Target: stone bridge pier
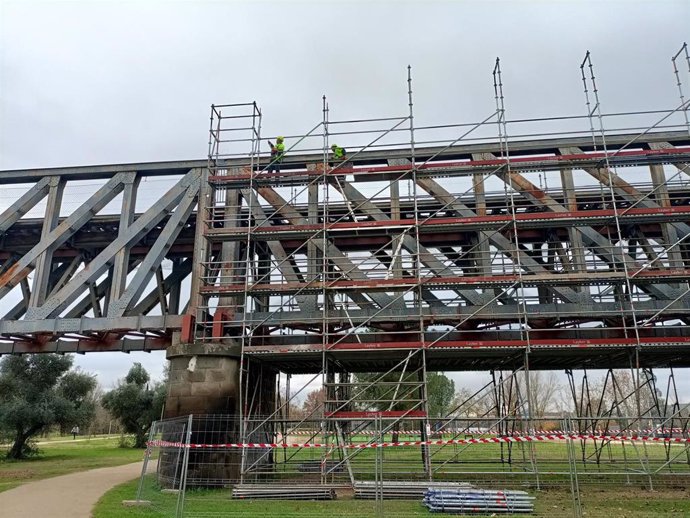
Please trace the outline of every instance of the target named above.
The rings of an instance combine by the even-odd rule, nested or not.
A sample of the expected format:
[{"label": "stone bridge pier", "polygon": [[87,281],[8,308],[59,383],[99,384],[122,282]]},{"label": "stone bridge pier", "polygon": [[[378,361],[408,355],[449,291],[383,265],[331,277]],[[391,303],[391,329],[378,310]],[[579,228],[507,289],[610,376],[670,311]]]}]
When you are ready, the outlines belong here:
[{"label": "stone bridge pier", "polygon": [[167,358],[170,362],[169,388],[165,406],[164,417],[168,418],[192,414],[239,414],[238,401],[239,396],[240,348],[239,344],[177,344],[167,349]]}]

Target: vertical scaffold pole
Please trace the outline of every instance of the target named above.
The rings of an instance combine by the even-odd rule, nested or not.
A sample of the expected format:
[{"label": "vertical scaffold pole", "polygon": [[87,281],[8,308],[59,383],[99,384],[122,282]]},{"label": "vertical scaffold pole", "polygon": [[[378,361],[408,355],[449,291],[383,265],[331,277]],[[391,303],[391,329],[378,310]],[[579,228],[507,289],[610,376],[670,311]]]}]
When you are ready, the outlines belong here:
[{"label": "vertical scaffold pole", "polygon": [[[577,465],[576,450],[573,437],[569,437],[566,442],[568,455],[570,478],[571,494],[573,502],[573,512],[575,518],[581,518],[582,514],[582,509],[577,471]],[[569,432],[573,431],[572,419],[568,417],[565,419],[564,424],[565,429]]]},{"label": "vertical scaffold pole", "polygon": [[[322,262],[321,266],[322,286],[321,294],[322,298],[321,324],[322,350],[322,359],[321,382],[324,392],[324,399],[322,421],[322,443],[328,443],[331,424],[326,417],[326,413],[331,410],[327,402],[332,396],[332,387],[329,381],[327,348],[329,341],[328,316],[328,292],[327,288],[328,254],[328,238],[327,234],[328,216],[328,175],[329,162],[328,158],[329,142],[329,108],[326,96],[323,94],[322,101],[323,152],[322,171],[322,225],[321,229],[322,239],[321,254]],[[321,483],[326,484],[326,473],[328,465],[326,448],[322,451],[321,474]],[[313,310],[318,311],[318,299]]]},{"label": "vertical scaffold pole", "polygon": [[[421,245],[419,236],[420,232],[419,223],[417,171],[416,159],[413,90],[411,64],[407,68],[408,101],[409,115],[410,153],[413,203],[414,207],[414,228],[416,252],[414,261],[416,277],[415,304],[418,311],[419,341],[421,348],[421,381],[419,390],[422,402],[421,406],[424,413],[421,430],[422,440],[428,440],[431,431],[429,416],[428,393],[427,381],[428,376],[426,362],[425,324],[423,311],[422,278],[421,270],[422,264],[420,254]],[[422,451],[425,473],[431,481],[433,477],[431,465],[430,451],[428,445],[423,445]]]},{"label": "vertical scaffold pole", "polygon": [[[251,336],[254,331],[248,324],[247,317],[251,307],[249,291],[250,279],[250,272],[253,271],[252,264],[253,213],[254,183],[256,171],[255,163],[258,163],[258,155],[260,151],[261,112],[254,100],[252,107],[251,149],[249,157],[249,184],[248,188],[249,198],[245,200],[248,214],[245,249],[244,283],[241,334],[241,346],[239,376],[238,406],[240,417],[241,443],[247,443],[250,414],[252,410],[249,404],[249,388],[250,384],[249,359],[246,354],[246,348],[251,345]],[[240,476],[242,482],[244,482],[248,451],[245,447],[241,451]]]},{"label": "vertical scaffold pole", "polygon": [[[510,208],[513,237],[515,247],[513,259],[514,267],[517,271],[518,280],[515,293],[518,298],[518,316],[520,323],[520,335],[526,345],[523,358],[526,398],[526,416],[527,432],[531,434],[534,429],[532,415],[534,405],[530,383],[530,370],[529,366],[530,346],[530,337],[526,303],[527,303],[522,274],[521,256],[517,223],[517,211],[515,201],[515,189],[513,185],[513,177],[511,169],[507,122],[505,114],[505,107],[500,58],[497,56],[493,71],[493,81],[497,118],[497,125],[501,158],[505,161],[504,167],[509,187],[508,199]],[[534,445],[531,441],[528,445],[530,456],[530,463],[533,470],[537,489],[541,486],[536,460],[536,453]]]},{"label": "vertical scaffold pole", "polygon": [[[632,334],[635,340],[636,348],[634,352],[635,358],[634,374],[635,397],[637,412],[637,422],[642,423],[640,392],[640,375],[639,354],[641,346],[639,330],[634,303],[635,295],[628,267],[629,257],[623,242],[624,241],[614,183],[615,170],[610,161],[599,95],[591,54],[588,49],[580,65],[581,75],[584,87],[585,98],[593,141],[597,141],[594,126],[594,117],[598,122],[598,131],[604,154],[603,164],[606,169],[608,188],[614,214],[615,230],[624,276],[625,289],[627,296],[621,294],[620,302],[622,326],[626,337],[630,336],[627,314],[629,312],[632,328]],[[595,106],[591,108],[589,88],[590,84]],[[648,460],[645,446],[645,456],[642,464],[647,468]]]},{"label": "vertical scaffold pole", "polygon": [[680,102],[680,108],[683,112],[686,127],[690,136],[690,122],[688,114],[688,110],[690,109],[690,100],[686,102],[685,100],[680,72],[677,63],[677,59],[684,55],[688,68],[688,72],[690,75],[690,55],[688,51],[688,45],[685,41],[679,50],[672,58],[672,63],[679,93]]}]

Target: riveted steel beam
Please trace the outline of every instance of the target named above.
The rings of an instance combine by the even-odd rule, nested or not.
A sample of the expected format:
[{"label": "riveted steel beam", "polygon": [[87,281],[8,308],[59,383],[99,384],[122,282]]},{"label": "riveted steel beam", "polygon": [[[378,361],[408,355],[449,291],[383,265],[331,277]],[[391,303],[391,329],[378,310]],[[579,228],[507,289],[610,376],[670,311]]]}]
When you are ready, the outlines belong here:
[{"label": "riveted steel beam", "polygon": [[93,259],[89,263],[88,267],[77,273],[67,285],[47,299],[44,305],[39,308],[31,308],[27,313],[26,319],[44,319],[56,315],[74,301],[88,284],[102,275],[114,263],[116,254],[124,247],[137,242],[168,215],[169,211],[178,205],[188,192],[187,198],[194,198],[197,191],[200,171],[195,169],[187,174],[132,224],[124,235],[121,235]]},{"label": "riveted steel beam", "polygon": [[48,194],[51,182],[53,177],[47,176],[42,178],[7,208],[0,216],[0,234],[5,232],[15,223],[20,219]]},{"label": "riveted steel beam", "polygon": [[[26,277],[33,268],[39,257],[49,249],[54,249],[62,244],[92,217],[110,202],[122,189],[123,181],[133,173],[119,173],[104,185],[86,201],[56,227],[43,235],[41,241],[0,276],[0,300],[22,279]],[[51,267],[45,263],[44,267]],[[36,303],[41,302],[37,299]]]},{"label": "riveted steel beam", "polygon": [[[435,180],[428,178],[417,178],[418,185],[428,192],[441,203],[464,216],[476,216],[475,212],[470,209],[455,196],[439,185]],[[520,264],[528,271],[535,273],[550,274],[547,269],[523,251],[517,250],[510,240],[498,232],[489,233],[489,238],[492,244],[502,251],[509,254],[520,254]],[[554,286],[549,288],[562,299],[569,302],[587,302],[592,300],[586,294],[577,292],[570,288],[564,287]]]},{"label": "riveted steel beam", "polygon": [[[514,172],[500,171],[495,174],[533,204],[554,212],[567,212],[567,208],[560,204],[551,196],[533,184],[523,176]],[[617,246],[591,227],[579,226],[578,230],[589,247],[593,248],[596,254],[612,266],[626,264],[629,269],[633,270],[637,269],[634,259]],[[668,285],[660,285],[648,284],[643,289],[658,299],[672,299],[679,294]]]},{"label": "riveted steel beam", "polygon": [[123,316],[137,301],[146,288],[151,278],[175,240],[189,216],[197,201],[198,189],[198,184],[191,184],[187,188],[185,193],[172,215],[168,220],[163,230],[151,247],[149,252],[139,265],[133,278],[119,299],[110,302],[108,314],[109,318]]},{"label": "riveted steel beam", "polygon": [[[367,215],[378,221],[390,221],[390,219],[383,211],[370,201],[348,182],[335,182],[334,185],[343,195],[348,200],[354,205],[355,210]],[[419,255],[419,261],[438,275],[442,275],[448,271],[448,267],[426,248],[422,245],[418,246],[414,238],[407,233],[402,235],[402,244],[412,254]],[[493,297],[488,294],[481,294],[474,290],[456,289],[453,290],[470,304],[480,306],[489,303]]]},{"label": "riveted steel beam", "polygon": [[168,305],[168,314],[176,314],[179,310],[179,292],[177,302],[174,300],[173,293],[178,292],[182,282],[192,272],[192,259],[188,258],[180,262],[173,263],[173,268],[171,273],[160,283],[146,294],[136,306],[128,312],[132,315],[146,315],[156,307],[160,300],[161,290],[164,295],[170,294],[170,301]]},{"label": "riveted steel beam", "polygon": [[[345,277],[355,280],[367,280],[366,274],[358,267],[329,240],[324,244],[322,239],[313,239],[314,243],[328,259],[332,263],[339,268]],[[267,187],[261,187],[256,190],[276,211],[281,214],[293,224],[300,225],[304,225],[308,223],[307,218],[303,217],[298,211],[278,194],[274,189]],[[386,307],[393,304],[393,299],[384,293],[369,293],[366,295],[381,307]]]},{"label": "riveted steel beam", "polygon": [[[124,183],[118,234],[123,235],[127,230],[134,220],[136,200],[136,196],[140,180],[139,176],[134,175],[127,178]],[[130,246],[125,246],[117,253],[112,272],[112,283],[109,296],[111,303],[120,298],[125,288],[127,276],[129,269]]]},{"label": "riveted steel beam", "polygon": [[[594,168],[586,167],[582,169],[602,184],[612,188],[616,195],[626,200],[636,207],[653,208],[660,208],[660,205],[651,197],[645,195],[618,175],[613,171],[605,167]],[[681,237],[690,234],[690,226],[681,222],[672,222],[668,224],[675,228]],[[573,147],[559,149],[563,154],[578,153],[582,152],[581,148]]]},{"label": "riveted steel beam", "polygon": [[[272,254],[276,261],[276,266],[287,282],[303,282],[300,273],[288,259],[288,255],[285,250],[280,241],[274,240],[268,240],[267,244]],[[264,210],[263,209],[255,192],[249,189],[243,189],[241,192],[243,197],[248,200],[251,207],[252,214],[256,221],[262,222],[258,227],[270,227],[271,225]],[[308,302],[308,296],[297,295],[295,298],[300,308],[305,309]],[[315,301],[310,308],[316,310]],[[314,245],[310,241],[309,245]]]},{"label": "riveted steel beam", "polygon": [[[31,296],[29,302],[29,307],[34,307],[43,303],[48,289],[48,284],[52,269],[52,262],[53,252],[60,243],[53,243],[42,252],[38,256],[35,262],[35,269]],[[51,180],[42,228],[41,239],[45,240],[55,228],[57,226],[60,213],[65,185],[65,181],[58,177],[53,177]]]}]

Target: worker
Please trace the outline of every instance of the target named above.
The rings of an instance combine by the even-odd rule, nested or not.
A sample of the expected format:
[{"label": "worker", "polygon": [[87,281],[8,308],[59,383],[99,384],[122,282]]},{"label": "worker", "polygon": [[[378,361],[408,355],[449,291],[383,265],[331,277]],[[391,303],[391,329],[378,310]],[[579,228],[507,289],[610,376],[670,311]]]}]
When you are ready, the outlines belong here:
[{"label": "worker", "polygon": [[333,155],[333,160],[338,162],[343,161],[345,160],[346,150],[343,148],[335,144],[334,143],[331,147],[331,148]]},{"label": "worker", "polygon": [[284,156],[285,152],[284,137],[278,136],[276,140],[276,144],[275,146],[269,141],[268,143],[270,147],[271,151],[271,161],[268,167],[268,172],[280,172],[280,166]]},{"label": "worker", "polygon": [[340,147],[336,144],[331,145],[332,154],[332,158],[330,162],[330,167],[345,167],[345,161],[347,160],[346,156],[346,152],[345,148]]}]

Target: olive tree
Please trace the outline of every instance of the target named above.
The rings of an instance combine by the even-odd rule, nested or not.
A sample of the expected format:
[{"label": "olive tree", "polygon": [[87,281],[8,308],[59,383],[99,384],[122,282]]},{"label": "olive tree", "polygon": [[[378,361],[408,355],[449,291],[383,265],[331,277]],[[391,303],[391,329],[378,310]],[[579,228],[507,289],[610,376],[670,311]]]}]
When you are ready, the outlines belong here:
[{"label": "olive tree", "polygon": [[12,441],[12,446],[6,455],[11,459],[21,459],[34,452],[29,444],[31,438],[52,426],[59,426],[63,429],[75,426],[87,427],[94,414],[94,404],[91,394],[96,386],[96,379],[88,374],[72,370],[73,360],[71,356],[52,354],[36,354],[19,356],[6,356],[0,362],[0,427]]}]

